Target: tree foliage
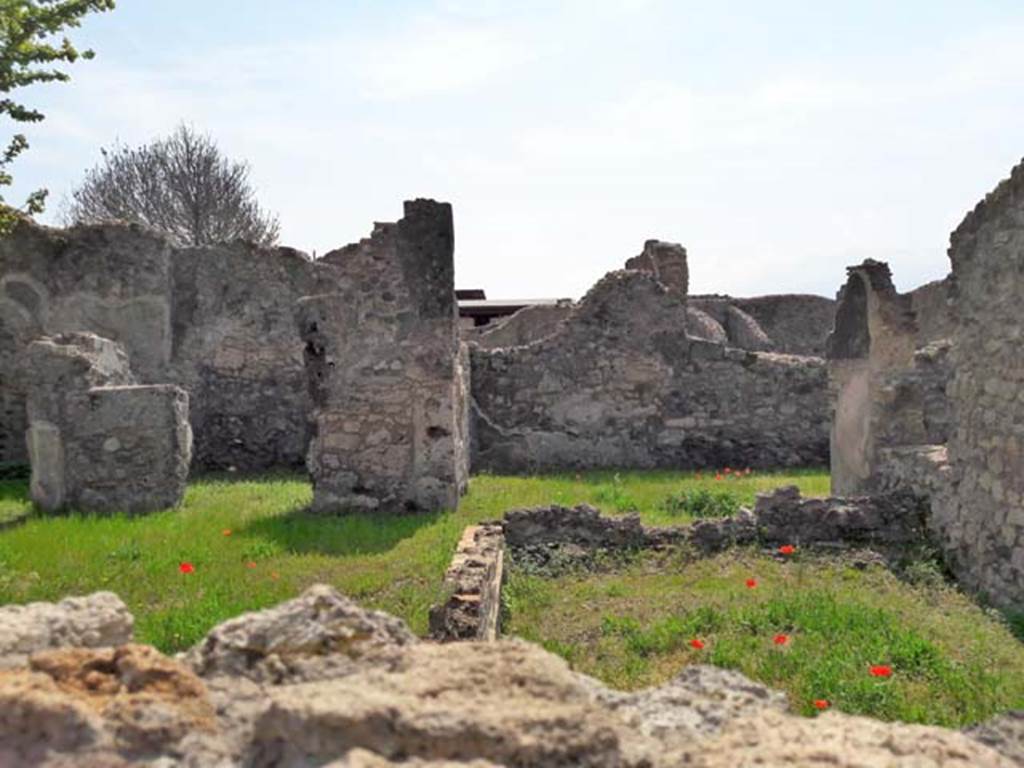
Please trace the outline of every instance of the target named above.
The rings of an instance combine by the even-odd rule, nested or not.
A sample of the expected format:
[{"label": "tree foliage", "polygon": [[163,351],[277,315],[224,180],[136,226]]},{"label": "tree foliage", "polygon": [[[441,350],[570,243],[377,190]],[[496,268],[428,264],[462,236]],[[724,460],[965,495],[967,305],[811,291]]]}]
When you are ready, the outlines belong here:
[{"label": "tree foliage", "polygon": [[[14,91],[34,84],[52,82],[66,82],[70,77],[63,70],[48,65],[74,62],[80,58],[93,58],[93,51],[79,51],[62,33],[81,24],[82,19],[90,13],[113,10],[116,0],[0,0],[0,116],[17,123],[38,123],[45,115],[10,96]],[[1,189],[14,183],[8,167],[29,146],[26,137],[19,133],[14,135],[0,155],[0,232],[10,228],[20,212],[5,202]],[[31,215],[42,211],[46,196],[46,190],[38,190],[30,195],[23,207],[23,212]]]},{"label": "tree foliage", "polygon": [[170,136],[136,148],[118,145],[102,150],[103,159],[99,165],[87,172],[84,182],[71,193],[64,213],[65,223],[95,223],[114,220],[142,223],[161,231],[180,245],[207,245],[241,239],[267,245],[275,243],[279,232],[278,218],[260,209],[249,180],[249,165],[224,158],[213,139],[182,124]]}]

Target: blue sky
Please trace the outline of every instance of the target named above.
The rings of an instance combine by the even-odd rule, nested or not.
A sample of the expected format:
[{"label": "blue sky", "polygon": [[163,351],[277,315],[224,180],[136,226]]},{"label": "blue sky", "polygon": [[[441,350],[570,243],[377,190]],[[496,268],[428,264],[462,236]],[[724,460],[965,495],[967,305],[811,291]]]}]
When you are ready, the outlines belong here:
[{"label": "blue sky", "polygon": [[835,293],[848,265],[869,257],[889,261],[902,290],[946,274],[948,235],[967,211],[1024,156],[1024,3],[1014,0],[945,1],[649,0],[380,0],[376,2],[224,0],[120,0],[116,12],[88,20],[76,39],[95,48],[97,59],[74,66],[72,84],[41,87],[26,94],[49,118],[28,132],[34,147],[16,165],[17,192],[49,186],[53,216],[63,195],[114,139],[136,144],[166,133],[183,120],[212,133],[227,154],[250,161],[261,201],[281,216],[284,244],[320,253],[367,235],[373,222],[400,217],[402,200],[422,196],[451,201],[455,207],[457,283],[497,298],[578,296],[654,237],[683,243],[689,249],[692,291],[751,295],[780,292]]}]

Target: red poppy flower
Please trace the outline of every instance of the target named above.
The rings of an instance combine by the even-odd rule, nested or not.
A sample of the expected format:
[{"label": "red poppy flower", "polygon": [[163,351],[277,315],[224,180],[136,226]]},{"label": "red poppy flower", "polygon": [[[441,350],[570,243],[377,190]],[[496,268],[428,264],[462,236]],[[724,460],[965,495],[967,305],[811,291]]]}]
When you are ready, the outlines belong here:
[{"label": "red poppy flower", "polygon": [[231,536],[232,534],[232,530],[230,529],[226,529],[222,530],[222,535],[226,537]]},{"label": "red poppy flower", "polygon": [[813,702],[814,707],[819,710],[824,710],[830,708],[830,701],[823,699],[818,699]]},{"label": "red poppy flower", "polygon": [[869,671],[871,676],[885,678],[891,677],[893,671],[891,667],[887,665],[875,665],[870,667]]},{"label": "red poppy flower", "polygon": [[257,567],[257,563],[253,561],[250,561],[246,563],[246,568],[253,569]]},{"label": "red poppy flower", "polygon": [[184,574],[190,574],[194,572],[195,568],[193,564],[189,562],[181,562],[179,565],[179,571]]},{"label": "red poppy flower", "polygon": [[689,645],[693,648],[697,650],[701,650],[705,648],[705,643],[697,638],[695,638],[690,641]]},{"label": "red poppy flower", "polygon": [[748,578],[745,583],[748,588],[756,588],[758,584],[757,580],[753,578]]},{"label": "red poppy flower", "polygon": [[715,480],[717,481],[721,481],[723,478],[722,474],[718,473],[715,476]]},{"label": "red poppy flower", "polygon": [[776,634],[773,638],[774,645],[779,646],[786,645],[789,641],[789,636],[785,634]]},{"label": "red poppy flower", "polygon": [[796,550],[795,546],[789,544],[778,547],[778,552],[783,555],[788,556],[794,554]]}]

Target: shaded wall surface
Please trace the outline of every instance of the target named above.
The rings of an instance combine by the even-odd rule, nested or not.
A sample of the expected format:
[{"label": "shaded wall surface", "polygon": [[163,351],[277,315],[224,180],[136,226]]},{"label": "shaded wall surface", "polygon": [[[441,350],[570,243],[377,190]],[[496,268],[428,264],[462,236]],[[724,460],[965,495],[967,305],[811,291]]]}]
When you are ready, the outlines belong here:
[{"label": "shaded wall surface", "polygon": [[139,383],[178,384],[191,394],[191,422],[194,435],[194,468],[252,470],[303,465],[310,432],[308,418],[310,404],[302,366],[302,346],[295,328],[294,305],[299,297],[317,292],[320,279],[330,285],[333,271],[288,248],[266,249],[240,243],[201,249],[176,249],[155,233],[130,225],[106,225],[57,230],[24,223],[0,242],[0,408],[0,462],[25,462],[25,382],[20,380],[18,359],[29,341],[43,334],[90,331],[123,345]]},{"label": "shaded wall surface", "polygon": [[948,503],[936,505],[937,524],[962,581],[1002,604],[1024,610],[1024,400],[1021,395],[1024,390],[1024,311],[1020,300],[1024,292],[1024,162],[971,212],[951,237],[952,289],[956,320],[955,344],[951,353],[954,374],[950,390],[954,425],[947,450],[952,473]]},{"label": "shaded wall surface", "polygon": [[828,461],[828,414],[824,360],[750,351],[688,337],[686,295],[663,285],[648,271],[629,270],[611,273],[596,284],[552,335],[526,346],[489,350],[472,347],[472,386],[474,405],[474,467],[499,471],[601,467],[677,467],[822,465]]}]

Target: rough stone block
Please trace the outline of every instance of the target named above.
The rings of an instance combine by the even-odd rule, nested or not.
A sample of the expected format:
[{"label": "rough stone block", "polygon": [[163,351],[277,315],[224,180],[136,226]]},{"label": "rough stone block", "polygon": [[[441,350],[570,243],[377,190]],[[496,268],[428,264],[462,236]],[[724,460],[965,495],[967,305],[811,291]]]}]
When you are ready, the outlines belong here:
[{"label": "rough stone block", "polygon": [[67,507],[98,512],[146,512],[178,505],[184,493],[191,453],[191,431],[188,420],[188,394],[174,385],[136,385],[121,346],[91,334],[70,334],[39,340],[28,346],[25,365],[31,386],[28,404],[29,427],[27,437],[32,470],[31,497],[43,510],[54,511]]}]

